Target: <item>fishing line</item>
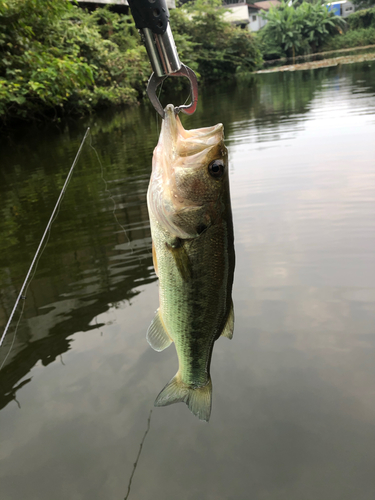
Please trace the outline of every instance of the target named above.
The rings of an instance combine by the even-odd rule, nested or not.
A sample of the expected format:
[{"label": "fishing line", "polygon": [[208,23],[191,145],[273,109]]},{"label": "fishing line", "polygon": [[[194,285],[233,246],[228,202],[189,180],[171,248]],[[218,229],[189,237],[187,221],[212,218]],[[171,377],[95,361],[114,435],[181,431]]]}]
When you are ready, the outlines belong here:
[{"label": "fishing line", "polygon": [[[4,359],[0,367],[0,371],[8,358],[9,355],[13,348],[16,337],[16,335],[20,321],[21,317],[22,317],[25,304],[25,300],[24,299],[20,313],[15,329],[13,337],[12,342],[9,349],[7,354]],[[6,331],[5,329],[3,336],[5,337]]]},{"label": "fishing line", "polygon": [[[160,116],[158,112],[156,110],[155,114],[156,118],[156,126],[157,136],[161,135],[160,134],[160,124],[161,122],[159,120]],[[162,90],[164,83],[165,80],[168,79],[168,74],[165,79],[162,82],[159,89],[159,92],[158,99],[160,103],[160,98]]]},{"label": "fishing line", "polygon": [[185,105],[186,105],[186,104],[190,98],[192,94],[191,95],[191,90],[190,90],[188,95],[184,103],[182,104]]},{"label": "fishing line", "polygon": [[105,186],[105,192],[111,200],[113,204],[113,209],[112,214],[114,217],[117,223],[121,228],[123,231],[125,235],[132,254],[134,253],[133,249],[131,245],[131,241],[127,233],[125,228],[119,221],[116,214],[117,205],[116,202],[108,188],[108,184],[105,178],[104,177],[104,172],[103,165],[101,161],[98,153],[96,149],[92,144],[92,135],[90,135],[90,141],[89,145],[93,151],[94,151],[101,168],[101,178]]},{"label": "fishing line", "polygon": [[134,474],[137,467],[138,463],[141,453],[145,439],[150,429],[150,424],[152,412],[151,408],[149,415],[147,428],[143,437],[142,442],[141,440],[139,451],[135,462],[133,466],[133,470],[129,480],[128,486],[128,490],[126,496],[124,499],[125,500],[129,499],[128,498],[130,493],[131,485]]},{"label": "fishing line", "polygon": [[52,225],[56,218],[59,212],[62,200],[65,194],[68,185],[70,181],[75,167],[77,163],[88,134],[91,129],[88,127],[76,155],[68,174],[52,213],[46,227],[27,274],[13,308],[0,340],[0,348],[2,345],[18,305],[21,299],[23,300],[23,304],[21,310],[16,326],[12,343],[6,356],[0,367],[0,371],[5,363],[11,351],[14,344],[19,323],[23,313],[27,291],[30,284],[35,275],[39,261],[48,243]]},{"label": "fishing line", "polygon": [[[109,189],[108,188],[108,184],[104,176],[104,170],[102,162],[96,149],[92,144],[92,135],[90,135],[90,141],[89,145],[94,151],[101,168],[101,178],[105,186],[105,192],[111,200],[113,204],[112,214],[117,223],[121,228],[124,233],[127,240],[127,243],[130,249],[130,253],[134,256],[134,250],[131,244],[131,241],[124,225],[122,225],[118,219],[116,212],[117,208],[117,204]],[[138,262],[142,265],[142,259],[138,254],[137,258]],[[102,331],[100,335],[103,335]]]}]

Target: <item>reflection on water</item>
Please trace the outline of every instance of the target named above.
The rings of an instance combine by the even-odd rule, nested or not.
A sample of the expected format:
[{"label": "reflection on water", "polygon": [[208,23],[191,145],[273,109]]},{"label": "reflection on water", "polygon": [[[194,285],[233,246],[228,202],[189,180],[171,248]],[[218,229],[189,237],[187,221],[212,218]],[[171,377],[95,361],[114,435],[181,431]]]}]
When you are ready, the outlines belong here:
[{"label": "reflection on water", "polygon": [[[151,264],[150,237],[147,209],[144,202],[150,172],[149,157],[145,151],[152,152],[153,143],[143,137],[142,128],[134,135],[134,112],[128,116],[116,116],[111,123],[111,138],[119,144],[115,152],[107,153],[101,144],[104,126],[92,125],[93,144],[99,152],[100,164],[93,149],[88,146],[84,149],[49,238],[48,247],[39,262],[38,270],[29,288],[24,314],[26,321],[21,322],[14,344],[2,372],[2,383],[6,400],[15,382],[28,373],[38,360],[47,365],[68,349],[70,342],[67,338],[77,331],[87,331],[101,327],[96,318],[109,307],[132,299],[137,294],[136,283],[143,282],[148,283],[155,279]],[[56,134],[44,141],[42,135],[35,151],[34,137],[20,146],[10,145],[6,152],[8,160],[0,174],[3,178],[1,185],[2,194],[1,249],[0,266],[2,321],[7,319],[63,184],[68,170],[82,138],[76,133],[76,140],[68,141],[66,134]],[[11,328],[0,356],[0,363],[9,350],[13,337]],[[141,124],[148,130],[152,125],[152,118],[146,112]],[[29,162],[24,166],[25,156]]]},{"label": "reflection on water", "polygon": [[[312,71],[251,76],[232,83],[203,90],[197,112],[183,121],[187,129],[223,122],[229,150],[231,188],[237,262],[233,294],[236,307],[236,329],[234,342],[217,341],[213,355],[214,409],[209,425],[204,426],[180,405],[156,410],[132,484],[130,498],[239,499],[371,500],[375,495],[374,310],[375,93],[374,62]],[[151,169],[151,155],[159,134],[154,112],[143,106],[134,110],[68,124],[62,131],[26,129],[1,143],[0,197],[0,325],[5,324],[87,125],[92,126],[93,142],[103,165],[103,173],[93,150],[88,146],[83,151],[29,292],[14,347],[0,375],[0,487],[2,500],[45,500],[124,498],[154,396],[177,367],[173,349],[154,354],[144,337],[157,305],[157,283],[152,264],[146,192]],[[117,224],[103,178],[116,204]],[[0,358],[12,341],[12,328]]]}]

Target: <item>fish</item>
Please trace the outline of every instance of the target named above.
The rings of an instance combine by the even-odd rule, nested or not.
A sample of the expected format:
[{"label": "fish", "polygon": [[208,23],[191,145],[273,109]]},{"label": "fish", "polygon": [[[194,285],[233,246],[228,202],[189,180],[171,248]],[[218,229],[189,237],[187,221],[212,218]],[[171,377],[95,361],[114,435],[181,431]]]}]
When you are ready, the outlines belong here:
[{"label": "fish", "polygon": [[231,339],[233,335],[234,321],[232,290],[235,262],[233,227],[229,187],[228,154],[224,142],[224,129],[221,123],[214,126],[190,130],[185,130],[172,104],[166,106],[159,139],[153,154],[152,171],[147,194],[147,203],[151,228],[153,265],[159,280],[159,307],[145,336],[153,349],[160,352],[174,342],[179,364],[178,373],[169,381],[156,398],[154,406],[165,406],[179,402],[185,402],[192,413],[201,420],[209,422],[212,403],[212,386],[210,367],[214,343],[221,336]]}]

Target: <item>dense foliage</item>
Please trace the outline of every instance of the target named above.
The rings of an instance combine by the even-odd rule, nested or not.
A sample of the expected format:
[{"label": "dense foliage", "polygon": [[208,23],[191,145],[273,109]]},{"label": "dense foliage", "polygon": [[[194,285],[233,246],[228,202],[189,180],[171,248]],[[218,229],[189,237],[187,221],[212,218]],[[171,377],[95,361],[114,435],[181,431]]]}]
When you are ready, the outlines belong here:
[{"label": "dense foliage", "polygon": [[341,35],[335,36],[329,39],[322,47],[322,51],[337,50],[348,48],[352,48],[370,45],[375,45],[375,28],[362,28],[364,29],[353,30],[349,30],[345,33]]},{"label": "dense foliage", "polygon": [[[85,112],[100,107],[135,103],[144,95],[146,83],[151,71],[149,60],[136,30],[131,16],[116,14],[107,9],[100,8],[90,13],[66,0],[0,0],[0,123],[15,118],[52,117],[71,112]],[[263,59],[272,59],[326,50],[375,44],[375,8],[360,11],[348,17],[349,30],[344,33],[344,21],[327,10],[326,6],[315,0],[296,0],[291,6],[284,0],[279,8],[271,8],[266,15],[268,23],[256,36],[227,22],[221,0],[197,0],[193,2],[180,2],[181,7],[171,11],[171,24],[180,59],[197,73],[201,82],[218,80],[230,75],[252,71],[261,65]],[[174,79],[173,86],[180,85],[186,79]]]},{"label": "dense foliage", "polygon": [[372,27],[375,28],[375,7],[370,9],[360,10],[350,15],[347,20],[349,25],[350,29],[359,29]]},{"label": "dense foliage", "polygon": [[351,0],[354,5],[355,5],[357,9],[368,9],[375,6],[375,0]]},{"label": "dense foliage", "polygon": [[181,58],[186,64],[192,64],[204,80],[209,81],[222,79],[224,75],[228,75],[246,71],[251,71],[262,63],[261,53],[255,38],[248,30],[243,30],[224,20],[225,9],[221,8],[222,4],[221,0],[198,0],[193,4],[171,11],[171,24],[174,32],[194,44],[194,51],[190,53],[188,57]]},{"label": "dense foliage", "polygon": [[139,45],[132,20],[126,16],[120,16],[103,9],[97,11],[91,15],[65,0],[4,0],[0,5],[0,116],[3,120],[14,117],[29,117],[38,115],[49,110],[63,110],[90,109],[95,106],[136,102],[137,94],[143,87],[149,72],[149,66],[144,48]]},{"label": "dense foliage", "polygon": [[345,21],[328,10],[326,6],[320,2],[314,3],[305,2],[290,5],[284,0],[279,7],[272,7],[264,16],[267,20],[267,24],[259,34],[263,55],[265,59],[270,59],[283,56],[292,56],[314,52],[328,40],[332,35],[341,31],[345,24]]},{"label": "dense foliage", "polygon": [[[102,8],[90,13],[65,0],[0,0],[0,121],[16,118],[28,118],[46,115],[88,111],[101,106],[136,103],[143,94],[151,70],[149,61],[131,17],[117,14]],[[224,21],[222,9],[218,9],[221,0],[198,0],[195,5],[171,11],[171,24],[181,60],[199,73],[201,81],[221,78],[239,71],[251,70],[261,63],[261,55],[254,38],[248,31],[241,30]]]},{"label": "dense foliage", "polygon": [[375,44],[375,8],[370,8],[372,9],[361,10],[350,15],[347,19],[348,30],[330,38],[326,42],[321,48],[321,50],[335,50],[365,46]]}]

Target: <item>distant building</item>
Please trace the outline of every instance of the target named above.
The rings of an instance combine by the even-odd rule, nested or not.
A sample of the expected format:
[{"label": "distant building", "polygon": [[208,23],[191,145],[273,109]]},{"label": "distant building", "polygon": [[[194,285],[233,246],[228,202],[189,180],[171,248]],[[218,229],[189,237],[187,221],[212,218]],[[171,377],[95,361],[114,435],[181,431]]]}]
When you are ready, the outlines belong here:
[{"label": "distant building", "polygon": [[355,7],[353,3],[349,1],[345,0],[334,2],[325,4],[327,5],[329,11],[334,13],[337,17],[338,16],[345,18],[351,14],[355,12]]},{"label": "distant building", "polygon": [[265,12],[269,10],[271,6],[275,7],[281,4],[278,0],[261,1],[253,4],[246,2],[242,2],[233,0],[229,0],[223,3],[228,10],[225,15],[226,19],[234,24],[238,25],[245,29],[252,31],[258,31],[268,22],[260,16],[261,12]]}]

